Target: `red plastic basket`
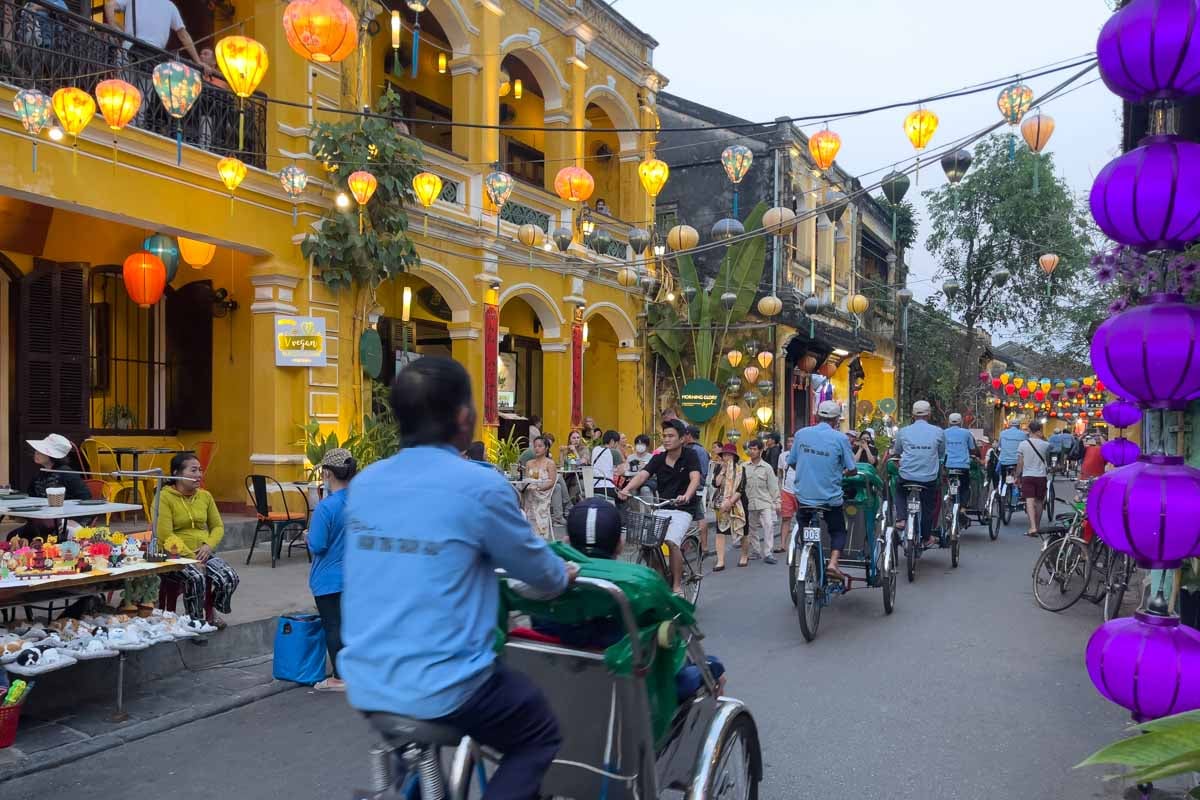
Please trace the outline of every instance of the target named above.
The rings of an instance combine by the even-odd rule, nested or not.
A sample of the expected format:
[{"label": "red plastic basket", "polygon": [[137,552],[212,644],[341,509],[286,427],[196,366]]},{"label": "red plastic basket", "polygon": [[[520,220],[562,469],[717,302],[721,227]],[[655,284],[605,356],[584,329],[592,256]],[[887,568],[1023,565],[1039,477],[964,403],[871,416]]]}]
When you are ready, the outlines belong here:
[{"label": "red plastic basket", "polygon": [[0,707],[0,749],[7,748],[14,744],[16,737],[21,710],[24,705],[23,701],[15,705]]}]

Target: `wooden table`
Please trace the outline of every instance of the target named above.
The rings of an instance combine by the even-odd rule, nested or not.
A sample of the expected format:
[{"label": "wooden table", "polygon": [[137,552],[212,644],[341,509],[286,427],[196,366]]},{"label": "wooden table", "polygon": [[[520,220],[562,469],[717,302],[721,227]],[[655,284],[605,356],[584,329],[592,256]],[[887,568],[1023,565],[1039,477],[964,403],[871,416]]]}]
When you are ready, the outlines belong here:
[{"label": "wooden table", "polygon": [[[25,498],[6,502],[0,499],[0,515],[27,519],[60,520],[87,517],[142,510],[141,505],[126,503],[107,502],[100,504],[84,504],[77,500],[66,500],[63,506],[51,507],[45,498]],[[38,508],[29,510],[16,510],[36,506]]]},{"label": "wooden table", "polygon": [[19,578],[11,576],[6,579],[0,579],[0,605],[16,605],[21,603],[23,596],[30,593],[63,592],[79,594],[78,589],[110,582],[123,581],[127,579],[178,571],[191,564],[199,563],[192,559],[180,558],[159,562],[139,562],[129,565],[82,573],[56,575],[34,578]]}]

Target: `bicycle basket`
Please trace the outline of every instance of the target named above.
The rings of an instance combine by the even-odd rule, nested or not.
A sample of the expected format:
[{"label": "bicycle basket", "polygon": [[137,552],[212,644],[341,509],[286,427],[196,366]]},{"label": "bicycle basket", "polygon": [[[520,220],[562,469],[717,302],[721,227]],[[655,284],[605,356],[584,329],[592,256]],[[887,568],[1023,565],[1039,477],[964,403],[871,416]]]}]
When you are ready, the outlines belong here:
[{"label": "bicycle basket", "polygon": [[666,517],[659,517],[651,513],[642,513],[630,511],[625,511],[625,540],[627,547],[655,547],[661,545],[665,537],[670,520]]}]

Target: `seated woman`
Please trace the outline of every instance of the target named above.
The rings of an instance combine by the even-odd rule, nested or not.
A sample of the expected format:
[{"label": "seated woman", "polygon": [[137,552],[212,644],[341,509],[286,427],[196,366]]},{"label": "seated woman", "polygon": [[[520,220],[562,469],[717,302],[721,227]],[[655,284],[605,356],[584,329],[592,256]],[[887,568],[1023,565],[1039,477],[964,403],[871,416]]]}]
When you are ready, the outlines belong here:
[{"label": "seated woman", "polygon": [[[232,566],[214,554],[224,534],[223,523],[212,495],[199,487],[203,474],[199,460],[192,453],[181,453],[172,457],[169,470],[176,480],[161,489],[156,536],[161,548],[172,537],[182,545],[178,548],[180,556],[196,559],[201,563],[186,566],[181,572],[163,574],[163,581],[182,582],[185,608],[193,619],[206,619],[205,603],[207,586],[211,582],[213,607],[223,613],[231,613],[231,600],[240,580]],[[213,613],[207,621],[219,628],[225,627],[225,621]]]},{"label": "seated woman", "polygon": [[[592,497],[576,505],[568,515],[567,530],[571,546],[592,558],[615,560],[622,552],[623,542],[621,515],[615,506],[600,497]],[[571,647],[594,650],[604,649],[616,643],[627,634],[621,621],[608,618],[591,620],[576,624],[566,624],[534,617],[531,625],[537,633],[554,638]],[[704,682],[698,666],[689,662],[682,667],[676,675],[677,696],[681,702],[696,693]],[[709,655],[707,659],[709,671],[717,682],[719,692],[725,689],[725,667],[717,657]]]},{"label": "seated woman", "polygon": [[33,459],[39,468],[26,491],[32,497],[46,497],[46,489],[51,487],[64,488],[66,491],[65,500],[86,500],[92,497],[84,482],[81,475],[46,472],[41,470],[63,470],[77,472],[82,470],[73,454],[73,444],[65,437],[58,434],[51,434],[44,439],[26,441],[34,450]]}]

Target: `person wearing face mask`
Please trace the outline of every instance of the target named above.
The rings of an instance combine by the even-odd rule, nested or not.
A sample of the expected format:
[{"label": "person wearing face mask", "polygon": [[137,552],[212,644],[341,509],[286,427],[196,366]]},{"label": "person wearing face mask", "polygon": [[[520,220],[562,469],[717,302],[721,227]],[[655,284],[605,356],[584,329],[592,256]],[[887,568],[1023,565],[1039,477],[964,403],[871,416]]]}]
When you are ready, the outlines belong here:
[{"label": "person wearing face mask", "polygon": [[347,449],[335,448],[326,452],[320,463],[322,477],[325,485],[325,497],[314,509],[306,539],[312,559],[309,578],[309,585],[325,631],[327,648],[333,672],[332,676],[314,684],[315,691],[344,691],[345,687],[337,667],[337,656],[341,649],[341,595],[343,587],[344,533],[343,517],[347,496],[347,488],[356,471],[355,459]]}]

